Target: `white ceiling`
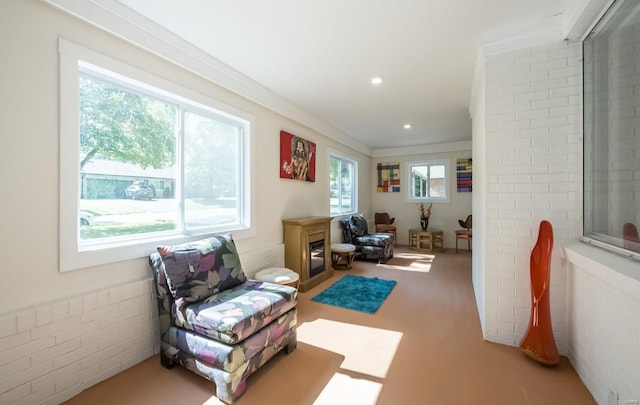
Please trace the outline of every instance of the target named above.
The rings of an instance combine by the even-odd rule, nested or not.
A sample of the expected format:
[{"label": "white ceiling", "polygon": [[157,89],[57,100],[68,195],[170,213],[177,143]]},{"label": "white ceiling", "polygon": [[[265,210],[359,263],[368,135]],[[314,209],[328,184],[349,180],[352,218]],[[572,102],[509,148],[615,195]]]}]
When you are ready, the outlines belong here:
[{"label": "white ceiling", "polygon": [[[361,143],[375,149],[465,141],[471,140],[471,123],[468,109],[478,46],[560,27],[566,19],[569,0],[270,0],[242,0],[232,1],[210,0],[118,0],[123,4],[157,23]],[[369,81],[374,76],[382,76],[383,84],[375,87]],[[404,123],[412,124],[412,130],[403,130]]]}]

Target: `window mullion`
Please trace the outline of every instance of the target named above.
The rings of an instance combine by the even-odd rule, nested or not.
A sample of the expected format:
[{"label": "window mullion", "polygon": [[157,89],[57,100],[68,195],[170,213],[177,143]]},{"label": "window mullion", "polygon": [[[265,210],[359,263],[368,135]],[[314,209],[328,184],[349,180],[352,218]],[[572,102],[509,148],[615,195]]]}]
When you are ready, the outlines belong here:
[{"label": "window mullion", "polygon": [[342,160],[338,159],[337,158],[338,166],[337,173],[337,177],[336,181],[338,186],[338,211],[341,215],[343,212],[343,200],[342,179]]},{"label": "window mullion", "polygon": [[431,171],[432,165],[428,165],[427,167],[426,186],[425,195],[429,196],[428,197],[428,198],[432,198],[431,191]]},{"label": "window mullion", "polygon": [[176,185],[177,189],[176,193],[177,205],[177,227],[180,233],[185,232],[185,207],[184,200],[184,153],[185,131],[184,127],[186,109],[184,105],[180,103],[179,108],[178,121],[176,126],[177,130],[176,139],[176,167],[178,175],[176,179]]}]

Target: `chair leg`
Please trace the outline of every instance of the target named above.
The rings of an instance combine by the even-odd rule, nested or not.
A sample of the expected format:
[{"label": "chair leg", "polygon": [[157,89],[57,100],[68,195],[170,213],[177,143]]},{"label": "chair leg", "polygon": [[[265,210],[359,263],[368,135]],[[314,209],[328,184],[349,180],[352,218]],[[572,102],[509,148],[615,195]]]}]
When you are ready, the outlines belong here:
[{"label": "chair leg", "polygon": [[172,360],[164,354],[164,353],[161,349],[160,355],[160,359],[161,365],[165,368],[169,369],[173,368],[174,364],[173,360]]},{"label": "chair leg", "polygon": [[297,346],[297,340],[294,339],[285,346],[284,350],[286,354],[289,354],[293,352]]},{"label": "chair leg", "polygon": [[459,240],[458,235],[456,235],[455,240],[455,250],[457,254],[458,252],[458,242]]}]

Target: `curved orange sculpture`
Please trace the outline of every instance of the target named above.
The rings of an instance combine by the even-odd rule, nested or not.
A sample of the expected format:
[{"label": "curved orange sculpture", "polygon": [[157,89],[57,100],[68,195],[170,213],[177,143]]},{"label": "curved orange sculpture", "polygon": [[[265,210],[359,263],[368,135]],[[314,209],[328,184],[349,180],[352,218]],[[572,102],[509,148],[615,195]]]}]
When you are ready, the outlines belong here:
[{"label": "curved orange sculpture", "polygon": [[537,243],[531,253],[530,264],[531,292],[531,309],[529,326],[520,344],[520,349],[529,357],[547,366],[556,365],[559,361],[559,354],[554,340],[550,312],[550,265],[553,246],[553,229],[550,221],[542,220],[540,225]]},{"label": "curved orange sculpture", "polygon": [[632,223],[625,223],[623,226],[623,247],[626,249],[631,250],[636,252],[640,252],[640,237],[637,230],[636,226]]}]

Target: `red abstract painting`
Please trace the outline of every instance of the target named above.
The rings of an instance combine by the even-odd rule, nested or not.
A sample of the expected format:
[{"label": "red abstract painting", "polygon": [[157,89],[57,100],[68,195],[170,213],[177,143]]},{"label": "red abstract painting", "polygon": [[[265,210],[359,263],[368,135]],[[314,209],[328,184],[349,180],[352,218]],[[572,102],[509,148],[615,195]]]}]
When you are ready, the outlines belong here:
[{"label": "red abstract painting", "polygon": [[306,181],[315,182],[316,144],[285,131],[280,131],[280,178],[283,178]]}]

